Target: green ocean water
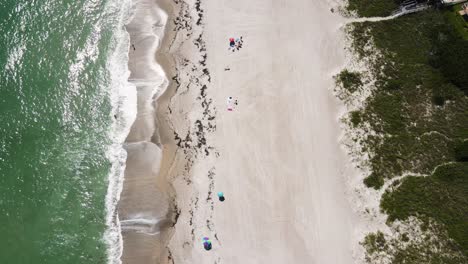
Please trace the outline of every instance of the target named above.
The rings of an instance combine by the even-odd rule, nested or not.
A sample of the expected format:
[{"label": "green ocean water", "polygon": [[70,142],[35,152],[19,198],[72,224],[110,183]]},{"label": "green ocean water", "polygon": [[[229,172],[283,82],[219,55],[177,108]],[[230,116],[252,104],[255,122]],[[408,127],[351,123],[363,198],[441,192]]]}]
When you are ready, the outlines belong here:
[{"label": "green ocean water", "polygon": [[121,30],[118,19],[124,5],[118,1],[104,0],[0,0],[0,108],[0,264],[45,263],[108,263],[107,250],[109,246],[104,237],[106,230],[106,200],[111,162],[106,154],[111,143],[110,132],[114,116],[110,97],[111,87],[109,56],[116,47],[116,31]]}]

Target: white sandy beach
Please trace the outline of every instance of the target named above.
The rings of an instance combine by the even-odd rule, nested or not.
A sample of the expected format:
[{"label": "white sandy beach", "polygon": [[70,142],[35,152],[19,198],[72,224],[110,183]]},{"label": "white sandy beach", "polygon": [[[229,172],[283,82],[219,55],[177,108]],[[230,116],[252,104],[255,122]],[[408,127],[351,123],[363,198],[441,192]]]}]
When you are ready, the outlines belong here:
[{"label": "white sandy beach", "polygon": [[[169,243],[167,263],[313,263],[330,264],[353,263],[352,250],[357,244],[356,230],[360,223],[347,196],[346,179],[356,174],[340,145],[339,104],[331,92],[334,85],[332,76],[344,65],[343,34],[340,28],[344,20],[330,11],[331,7],[326,1],[246,0],[205,0],[198,9],[196,1],[178,1],[174,8],[174,14],[186,14],[185,19],[178,20],[177,33],[166,42],[171,44],[166,50],[174,59],[177,76],[171,85],[173,93],[160,110],[169,126],[175,130],[176,140],[171,133],[162,134],[162,143],[168,147],[175,142],[180,146],[174,158],[162,163],[162,167],[175,188],[178,217],[173,236]],[[228,51],[230,36],[235,38],[243,36],[244,46],[237,52]],[[226,98],[232,95],[239,103],[232,113],[226,110]],[[205,235],[213,241],[213,250],[207,251],[203,248],[202,239]],[[215,195],[220,191],[224,192],[227,201],[220,203]]]}]

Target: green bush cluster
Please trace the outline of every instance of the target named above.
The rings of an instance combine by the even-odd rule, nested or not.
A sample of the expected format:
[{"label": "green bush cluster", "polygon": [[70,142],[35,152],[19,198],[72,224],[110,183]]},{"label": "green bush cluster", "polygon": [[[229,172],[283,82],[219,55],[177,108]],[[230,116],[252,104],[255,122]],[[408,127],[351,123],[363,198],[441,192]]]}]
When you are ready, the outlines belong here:
[{"label": "green bush cluster", "polygon": [[[371,153],[370,164],[373,174],[364,180],[366,185],[376,188],[382,186],[384,179],[393,177],[407,171],[428,174],[439,164],[455,160],[453,153],[456,143],[468,138],[468,99],[464,94],[460,86],[455,85],[454,80],[445,74],[440,63],[456,68],[450,62],[440,58],[443,48],[447,41],[442,41],[434,36],[449,36],[450,26],[436,9],[392,20],[373,23],[367,22],[354,25],[351,32],[356,50],[361,57],[369,56],[366,51],[358,48],[368,45],[372,39],[381,56],[373,62],[370,69],[376,79],[374,92],[367,100],[364,108],[359,113],[351,113],[351,122],[355,127],[363,123],[369,124],[377,135],[367,135],[363,142],[365,148]],[[453,75],[462,80],[466,74],[454,71]],[[436,60],[439,64],[435,67]]]},{"label": "green bush cluster", "polygon": [[367,252],[371,254],[385,250],[387,246],[386,244],[386,240],[384,234],[379,231],[375,233],[371,233],[365,237],[365,239],[363,243],[366,248]]},{"label": "green bush cluster", "polygon": [[[374,88],[360,112],[350,112],[350,120],[354,127],[359,127],[363,124],[370,125],[375,134],[367,134],[360,141],[371,156],[369,160],[372,174],[363,181],[367,186],[378,189],[383,185],[385,180],[409,172],[431,175],[427,177],[408,177],[401,181],[395,191],[387,191],[383,196],[381,206],[384,211],[389,214],[389,220],[406,219],[410,216],[415,216],[426,221],[433,219],[447,228],[449,237],[457,243],[448,243],[455,252],[463,252],[464,258],[468,257],[468,101],[467,93],[468,71],[466,66],[468,55],[468,42],[458,35],[451,24],[439,10],[430,10],[388,21],[358,23],[354,24],[350,32],[353,38],[352,46],[361,59],[372,55],[362,48],[372,43],[380,54],[370,65],[370,71],[376,79]],[[405,260],[397,263],[419,263],[421,255],[416,248],[409,248],[396,252],[395,260]],[[382,244],[378,234],[366,241],[377,250]],[[445,260],[437,263],[453,263]],[[438,256],[432,256],[432,260],[437,260]]]},{"label": "green bush cluster", "polygon": [[363,86],[363,83],[361,79],[362,77],[360,73],[358,72],[353,72],[346,69],[345,69],[338,74],[336,78],[337,84],[344,88],[344,89],[350,93],[353,93]]},{"label": "green bush cluster", "polygon": [[435,31],[432,37],[433,46],[430,63],[434,68],[439,69],[443,76],[454,85],[456,86],[466,94],[464,95],[468,95],[468,46],[468,42],[457,35],[455,31],[447,27],[442,27],[436,31]]},{"label": "green bush cluster", "polygon": [[376,189],[380,189],[383,185],[384,184],[384,180],[383,177],[375,173],[373,173],[364,179],[364,183],[367,187]]},{"label": "green bush cluster", "polygon": [[359,111],[351,111],[350,114],[350,120],[353,126],[353,127],[357,127],[361,122],[362,121],[361,116]]},{"label": "green bush cluster", "polygon": [[444,7],[442,10],[446,18],[454,27],[456,31],[463,39],[468,40],[468,18],[465,16],[461,16],[460,17],[459,12],[462,8],[463,3],[460,3],[460,4]]},{"label": "green bush cluster", "polygon": [[454,154],[456,161],[463,162],[468,162],[468,140],[466,140],[464,141],[459,143],[455,148]]},{"label": "green bush cluster", "polygon": [[358,16],[363,17],[383,16],[387,16],[391,14],[398,6],[396,2],[392,0],[349,0],[347,10],[356,12]]},{"label": "green bush cluster", "polygon": [[392,192],[388,191],[383,195],[381,206],[384,211],[389,215],[389,220],[393,221],[397,219],[403,220],[411,216],[417,216],[424,220],[429,218],[434,219],[443,224],[447,229],[450,237],[456,241],[460,251],[464,252],[465,256],[468,256],[468,162],[458,162],[439,166],[431,176],[427,177],[408,177],[403,180],[401,186]]},{"label": "green bush cluster", "polygon": [[420,264],[468,264],[468,258],[460,253],[455,242],[447,238],[447,234],[442,230],[439,225],[431,221],[424,223],[416,222],[412,222],[412,229],[408,230],[397,228],[394,229],[395,233],[391,236],[384,234],[380,231],[373,233],[369,233],[361,244],[363,245],[366,251],[366,263]]}]

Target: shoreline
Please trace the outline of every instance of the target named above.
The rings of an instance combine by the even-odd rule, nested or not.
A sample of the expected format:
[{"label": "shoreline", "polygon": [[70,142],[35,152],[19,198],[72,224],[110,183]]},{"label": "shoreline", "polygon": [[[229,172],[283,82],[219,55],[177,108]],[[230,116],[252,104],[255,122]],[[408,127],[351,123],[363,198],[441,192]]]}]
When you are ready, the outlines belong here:
[{"label": "shoreline", "polygon": [[170,186],[160,173],[160,169],[165,163],[160,134],[161,129],[156,121],[157,109],[157,100],[166,90],[169,83],[163,67],[157,62],[156,57],[161,51],[167,30],[167,13],[151,0],[139,0],[133,2],[133,17],[125,27],[130,37],[128,66],[130,73],[129,82],[135,84],[137,91],[137,117],[125,141],[125,148],[128,154],[126,164],[123,188],[118,206],[118,210],[123,240],[122,263],[152,263],[158,260],[165,250],[165,242],[171,224],[170,193]]}]

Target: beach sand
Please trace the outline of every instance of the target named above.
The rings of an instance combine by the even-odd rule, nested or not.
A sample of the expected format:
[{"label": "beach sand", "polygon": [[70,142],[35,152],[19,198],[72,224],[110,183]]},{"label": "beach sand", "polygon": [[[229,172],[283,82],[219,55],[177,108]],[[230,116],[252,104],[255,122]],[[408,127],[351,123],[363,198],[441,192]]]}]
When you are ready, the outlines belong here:
[{"label": "beach sand", "polygon": [[[175,199],[175,227],[166,252],[161,256],[160,263],[324,263],[329,264],[353,263],[352,252],[358,241],[355,235],[360,222],[349,201],[347,179],[357,173],[340,145],[339,102],[333,95],[333,77],[344,65],[343,19],[329,10],[333,7],[325,1],[298,0],[294,1],[278,0],[205,0],[172,1],[171,10],[175,24],[171,25],[163,45],[168,61],[165,68],[172,80],[168,90],[160,99],[158,108],[163,156],[160,175],[172,183],[175,190],[170,196]],[[228,50],[230,37],[241,37],[244,42],[242,48],[234,52]],[[214,243],[211,251],[204,251],[201,239],[206,236]],[[239,101],[232,111],[227,111],[227,99],[230,95]],[[220,191],[224,192],[226,199],[222,204],[215,195]]]}]

